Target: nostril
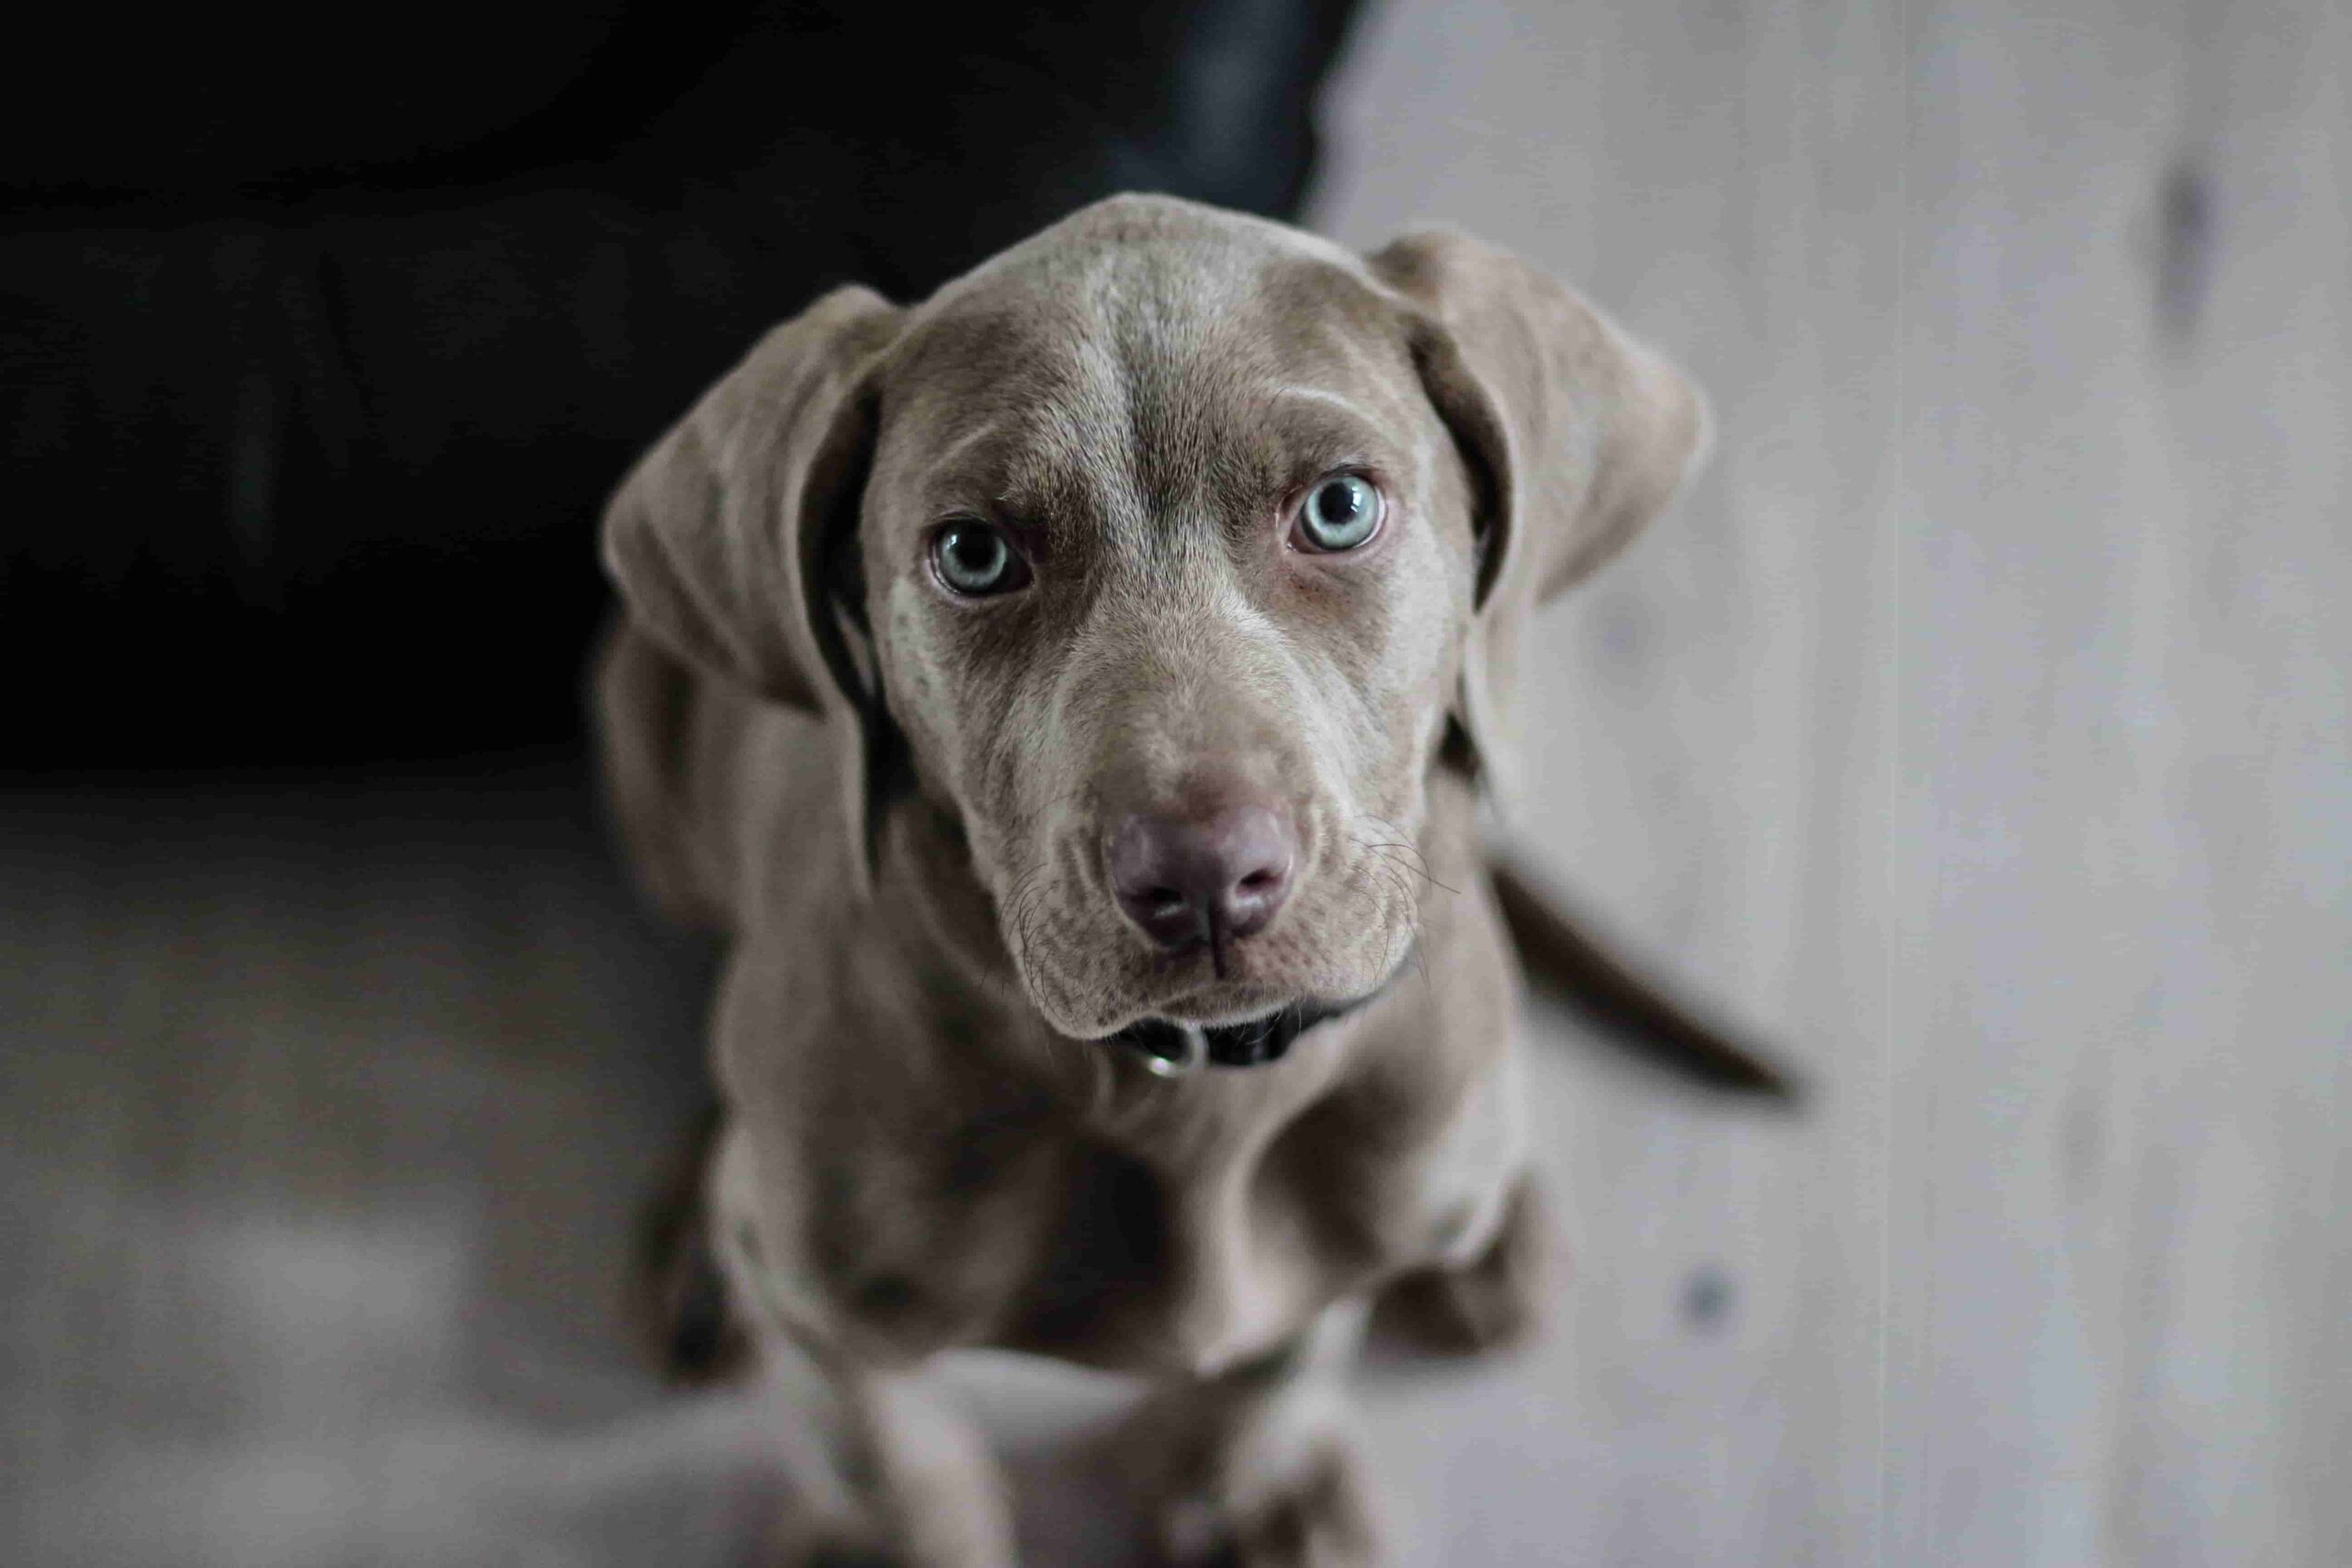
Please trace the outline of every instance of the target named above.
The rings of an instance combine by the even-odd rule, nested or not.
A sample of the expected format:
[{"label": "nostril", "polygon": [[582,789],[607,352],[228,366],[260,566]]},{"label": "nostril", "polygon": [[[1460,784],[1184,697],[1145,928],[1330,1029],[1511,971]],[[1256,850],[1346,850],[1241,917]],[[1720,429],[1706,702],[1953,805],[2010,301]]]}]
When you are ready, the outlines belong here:
[{"label": "nostril", "polygon": [[1265,805],[1224,806],[1203,814],[1140,813],[1122,818],[1106,837],[1103,851],[1110,888],[1125,918],[1154,942],[1170,949],[1205,942],[1216,953],[1222,974],[1226,942],[1252,934],[1270,922],[1289,894],[1297,841],[1283,818]]}]

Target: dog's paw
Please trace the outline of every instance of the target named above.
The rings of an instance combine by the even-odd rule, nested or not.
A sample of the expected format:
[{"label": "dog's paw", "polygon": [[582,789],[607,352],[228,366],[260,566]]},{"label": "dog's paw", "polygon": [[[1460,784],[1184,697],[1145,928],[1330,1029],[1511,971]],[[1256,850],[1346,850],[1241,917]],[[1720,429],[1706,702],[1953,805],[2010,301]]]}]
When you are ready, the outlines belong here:
[{"label": "dog's paw", "polygon": [[1424,1351],[1462,1356],[1514,1348],[1536,1337],[1545,1323],[1557,1287],[1566,1272],[1558,1241],[1539,1189],[1524,1180],[1513,1190],[1496,1237],[1476,1258],[1458,1268],[1418,1270],[1400,1277],[1383,1292],[1376,1305],[1375,1332]]},{"label": "dog's paw", "polygon": [[1159,1508],[1159,1542],[1168,1568],[1370,1568],[1381,1561],[1379,1532],[1363,1483],[1359,1461],[1344,1443],[1334,1438],[1314,1445],[1277,1476],[1231,1472],[1219,1484],[1169,1498]]}]

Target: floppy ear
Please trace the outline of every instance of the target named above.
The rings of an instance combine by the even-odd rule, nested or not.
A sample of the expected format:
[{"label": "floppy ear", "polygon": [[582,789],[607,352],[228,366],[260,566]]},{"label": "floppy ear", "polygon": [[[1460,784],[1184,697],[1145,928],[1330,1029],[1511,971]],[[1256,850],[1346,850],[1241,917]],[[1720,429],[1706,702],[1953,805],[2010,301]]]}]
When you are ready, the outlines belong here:
[{"label": "floppy ear", "polygon": [[1518,640],[1528,612],[1599,569],[1660,512],[1705,455],[1709,421],[1699,392],[1668,360],[1627,335],[1568,289],[1512,255],[1457,233],[1437,231],[1403,237],[1368,258],[1373,272],[1408,300],[1415,359],[1428,394],[1470,468],[1480,549],[1474,620],[1468,635],[1456,714],[1484,779],[1506,784],[1512,741]]},{"label": "floppy ear", "polygon": [[656,639],[680,657],[763,698],[827,717],[843,754],[854,841],[871,853],[866,800],[887,724],[872,673],[860,671],[849,640],[865,625],[854,543],[874,437],[875,399],[867,373],[898,333],[901,312],[867,288],[845,286],[772,331],[635,466],[607,507],[603,525],[603,558],[632,615]]}]

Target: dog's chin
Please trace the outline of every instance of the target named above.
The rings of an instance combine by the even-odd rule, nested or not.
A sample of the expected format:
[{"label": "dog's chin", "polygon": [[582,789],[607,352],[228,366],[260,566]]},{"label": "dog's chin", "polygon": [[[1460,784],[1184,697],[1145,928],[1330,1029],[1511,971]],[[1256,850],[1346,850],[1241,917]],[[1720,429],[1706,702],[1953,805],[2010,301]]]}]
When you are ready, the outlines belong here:
[{"label": "dog's chin", "polygon": [[1179,996],[1141,1004],[1133,1018],[1157,1018],[1183,1026],[1216,1027],[1250,1022],[1305,999],[1290,989],[1245,981],[1221,982]]},{"label": "dog's chin", "polygon": [[1215,976],[1205,954],[1195,964],[1169,964],[1122,986],[1083,989],[1057,985],[1058,976],[1024,975],[1024,989],[1053,1028],[1069,1039],[1104,1040],[1141,1025],[1163,1024],[1213,1031],[1256,1023],[1284,1011],[1319,1012],[1351,1007],[1383,989],[1406,960],[1402,952],[1387,962],[1319,964],[1296,973],[1286,964],[1256,974],[1245,954],[1227,977]]},{"label": "dog's chin", "polygon": [[1047,988],[1029,986],[1031,998],[1057,1032],[1074,1040],[1104,1039],[1142,1021],[1158,1021],[1182,1026],[1208,1028],[1240,1023],[1265,1017],[1303,999],[1299,988],[1249,981],[1230,981],[1172,990],[1141,988],[1118,996],[1096,997],[1064,1004]]}]

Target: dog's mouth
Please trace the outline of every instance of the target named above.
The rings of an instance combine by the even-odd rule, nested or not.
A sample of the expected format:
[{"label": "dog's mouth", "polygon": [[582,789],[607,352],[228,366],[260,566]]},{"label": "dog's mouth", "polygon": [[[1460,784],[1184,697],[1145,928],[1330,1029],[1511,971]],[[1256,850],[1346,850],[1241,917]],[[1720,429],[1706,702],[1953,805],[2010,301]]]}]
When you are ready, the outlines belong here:
[{"label": "dog's mouth", "polygon": [[1301,1035],[1323,1024],[1360,1010],[1385,992],[1386,983],[1359,997],[1339,1001],[1307,998],[1239,1022],[1204,1025],[1148,1015],[1102,1039],[1101,1043],[1135,1052],[1151,1071],[1162,1077],[1182,1076],[1206,1065],[1227,1067],[1252,1067],[1282,1059]]}]

